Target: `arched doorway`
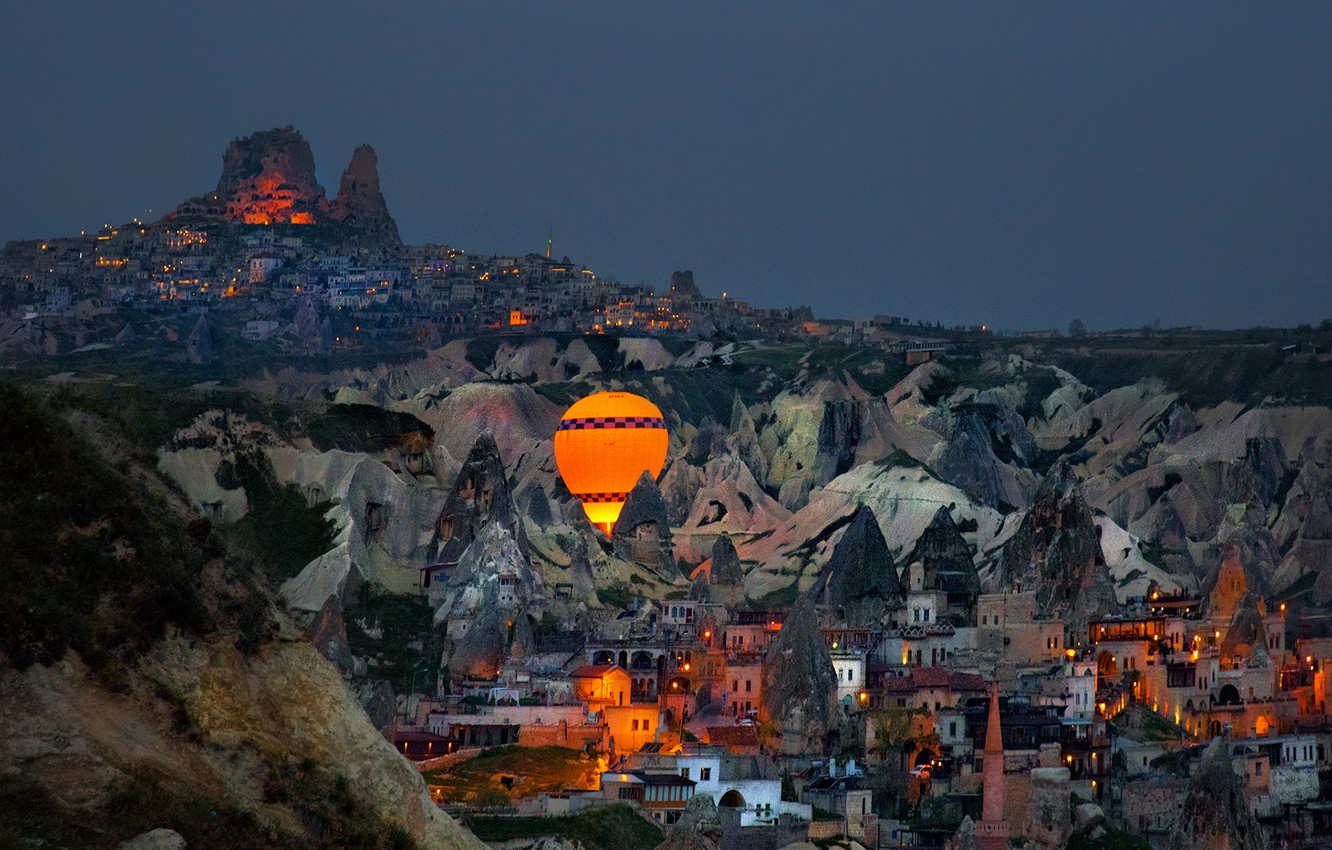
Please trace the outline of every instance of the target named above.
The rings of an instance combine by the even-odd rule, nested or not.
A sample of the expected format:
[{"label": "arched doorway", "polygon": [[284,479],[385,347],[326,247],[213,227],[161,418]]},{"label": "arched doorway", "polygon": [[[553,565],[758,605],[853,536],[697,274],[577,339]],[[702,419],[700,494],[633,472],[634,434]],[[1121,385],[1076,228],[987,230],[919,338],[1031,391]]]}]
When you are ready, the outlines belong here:
[{"label": "arched doorway", "polygon": [[1118,675],[1119,669],[1114,655],[1108,651],[1103,651],[1098,655],[1097,662],[1097,670],[1100,677],[1113,676]]},{"label": "arched doorway", "polygon": [[736,808],[744,808],[746,804],[744,797],[737,789],[730,789],[721,796],[717,805],[721,807]]},{"label": "arched doorway", "polygon": [[937,759],[937,755],[934,751],[927,747],[920,750],[917,754],[913,762],[913,766],[917,767],[921,766],[930,765]]},{"label": "arched doorway", "polygon": [[615,663],[614,658],[614,653],[608,650],[602,650],[594,653],[592,661],[593,665],[599,666],[608,665],[612,665]]},{"label": "arched doorway", "polygon": [[1238,689],[1232,684],[1227,684],[1222,687],[1218,693],[1218,704],[1225,706],[1240,705],[1240,697]]}]

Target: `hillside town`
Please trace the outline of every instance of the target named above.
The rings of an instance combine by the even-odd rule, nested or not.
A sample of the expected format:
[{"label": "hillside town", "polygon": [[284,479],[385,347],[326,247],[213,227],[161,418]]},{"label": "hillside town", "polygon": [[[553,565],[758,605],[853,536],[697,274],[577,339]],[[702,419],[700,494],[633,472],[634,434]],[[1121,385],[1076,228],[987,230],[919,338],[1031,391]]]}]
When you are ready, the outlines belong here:
[{"label": "hillside town", "polygon": [[[758,608],[744,600],[742,557],[729,534],[718,534],[686,593],[636,598],[619,615],[570,630],[534,630],[527,614],[547,605],[544,596],[596,598],[589,565],[573,563],[569,584],[543,588],[517,552],[478,563],[444,561],[422,569],[422,590],[460,644],[434,693],[413,693],[387,733],[403,754],[429,772],[490,747],[573,747],[595,755],[600,771],[595,784],[519,797],[518,811],[558,814],[630,800],[665,827],[679,821],[698,794],[712,798],[723,847],[772,847],[844,836],[870,847],[1008,847],[1011,839],[1039,848],[1062,848],[1074,833],[1094,837],[1116,828],[1160,846],[1179,827],[1266,833],[1290,840],[1316,835],[1328,826],[1318,773],[1329,766],[1332,726],[1327,716],[1329,637],[1303,637],[1251,582],[1238,546],[1228,549],[1212,584],[1199,593],[1155,584],[1113,615],[1097,612],[1095,573],[1106,570],[1101,554],[1064,562],[1076,592],[1052,598],[1050,580],[1014,568],[994,592],[982,592],[972,548],[946,508],[940,508],[908,557],[894,561],[871,508],[861,507],[821,568],[814,585],[791,604]],[[522,525],[501,483],[468,465],[439,522],[443,540],[511,538]],[[643,478],[608,540],[618,556],[652,570],[671,549],[671,531],[655,483]],[[1036,499],[1051,506],[1026,533],[1040,545],[1067,551],[1089,516],[1072,479],[1055,476]],[[1218,789],[1182,777],[1170,764],[1223,762],[1244,805],[1235,813],[1216,803]],[[1213,806],[1202,825],[1181,822],[1188,805]],[[964,826],[946,826],[951,811]]]},{"label": "hillside town", "polygon": [[[339,195],[329,203],[313,175],[313,158],[303,137],[288,126],[233,141],[224,158],[224,172],[214,193],[187,201],[158,220],[109,225],[74,236],[9,242],[0,254],[0,350],[53,354],[120,346],[180,320],[211,316],[239,339],[298,354],[437,343],[440,339],[478,333],[632,333],[707,338],[718,332],[760,333],[767,337],[855,337],[905,345],[909,340],[891,332],[910,325],[905,317],[883,316],[862,322],[817,321],[810,307],[761,308],[723,293],[704,295],[689,271],[675,272],[659,293],[649,284],[627,285],[556,253],[552,235],[540,251],[518,256],[480,254],[441,244],[404,245],[380,191],[375,155],[369,145],[358,149],[342,179]],[[189,353],[198,359],[198,339]]]}]

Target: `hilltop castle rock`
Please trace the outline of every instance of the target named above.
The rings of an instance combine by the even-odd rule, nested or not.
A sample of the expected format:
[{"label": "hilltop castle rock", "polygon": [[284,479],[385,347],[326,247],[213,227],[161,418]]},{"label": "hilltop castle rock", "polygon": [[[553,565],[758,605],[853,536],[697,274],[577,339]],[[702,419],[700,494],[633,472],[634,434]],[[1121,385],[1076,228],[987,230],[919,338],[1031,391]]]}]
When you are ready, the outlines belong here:
[{"label": "hilltop castle rock", "polygon": [[168,222],[213,221],[255,225],[316,225],[340,227],[349,242],[384,247],[401,246],[399,234],[380,190],[376,154],[368,144],[358,147],[342,176],[338,197],[330,202],[316,177],[314,157],[308,142],[299,132],[288,126],[255,133],[232,141],[224,154],[222,173],[212,193],[187,200],[163,219]]}]

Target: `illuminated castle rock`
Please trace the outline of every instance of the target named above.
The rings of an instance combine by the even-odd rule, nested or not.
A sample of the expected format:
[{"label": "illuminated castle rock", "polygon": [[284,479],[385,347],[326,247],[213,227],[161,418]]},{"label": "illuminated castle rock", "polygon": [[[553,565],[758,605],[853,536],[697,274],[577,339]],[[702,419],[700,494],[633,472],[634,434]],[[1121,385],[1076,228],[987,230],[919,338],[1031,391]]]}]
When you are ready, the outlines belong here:
[{"label": "illuminated castle rock", "polygon": [[232,141],[224,154],[222,173],[212,193],[188,200],[167,216],[164,220],[215,221],[255,225],[342,225],[350,241],[383,246],[400,246],[398,230],[380,190],[375,151],[368,145],[358,147],[341,179],[338,196],[330,202],[316,178],[314,158],[309,144],[299,132],[289,126],[255,133]]}]

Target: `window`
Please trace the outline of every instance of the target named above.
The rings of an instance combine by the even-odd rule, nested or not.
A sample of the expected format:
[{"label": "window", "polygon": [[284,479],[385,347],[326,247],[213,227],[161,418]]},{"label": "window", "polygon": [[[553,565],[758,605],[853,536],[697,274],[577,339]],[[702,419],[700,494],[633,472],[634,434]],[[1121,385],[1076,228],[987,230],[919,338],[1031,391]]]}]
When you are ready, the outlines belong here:
[{"label": "window", "polygon": [[746,693],[752,693],[752,680],[746,680],[745,685],[746,685],[745,690]]},{"label": "window", "polygon": [[682,778],[688,780],[690,777],[690,773],[691,769],[689,767],[681,768],[680,774]]},{"label": "window", "polygon": [[710,780],[711,776],[711,767],[702,767],[700,771],[700,780],[705,781]]},{"label": "window", "polygon": [[631,731],[639,731],[639,721],[635,718],[632,722]]},{"label": "window", "polygon": [[950,721],[949,726],[949,734],[950,738],[955,738],[957,733],[955,721]]},{"label": "window", "polygon": [[642,720],[642,727],[643,731],[650,731],[651,727],[650,720]]},{"label": "window", "polygon": [[1255,763],[1255,776],[1261,776],[1263,767],[1261,761]]},{"label": "window", "polygon": [[738,678],[737,680],[733,680],[733,684],[732,689],[733,692],[739,692]]}]

